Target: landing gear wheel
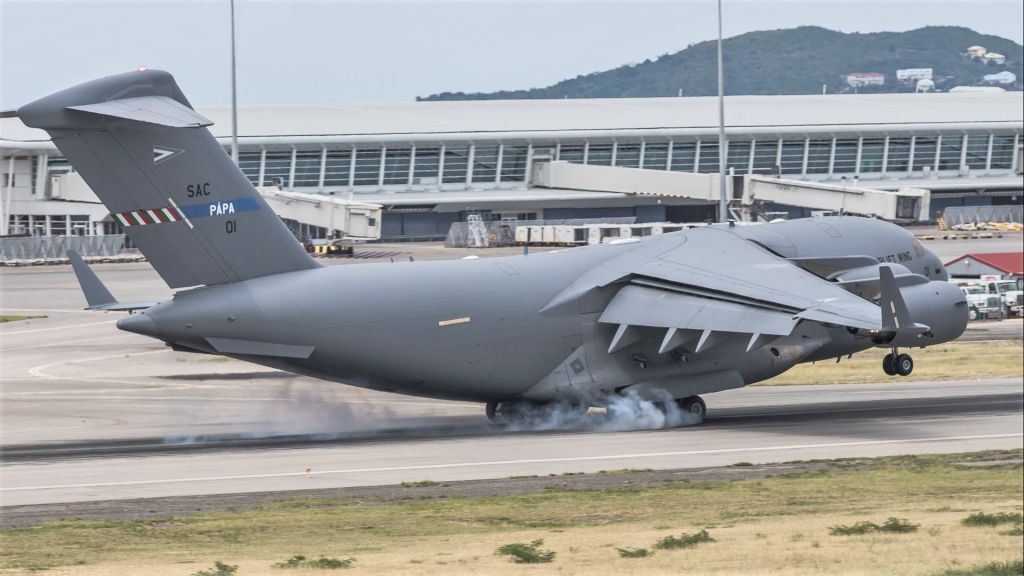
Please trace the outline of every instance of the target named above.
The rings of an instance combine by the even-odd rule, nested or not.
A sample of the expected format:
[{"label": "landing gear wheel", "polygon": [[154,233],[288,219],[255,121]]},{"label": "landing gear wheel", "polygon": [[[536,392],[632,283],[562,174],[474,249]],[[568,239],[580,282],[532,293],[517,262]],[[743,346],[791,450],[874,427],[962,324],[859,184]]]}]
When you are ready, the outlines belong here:
[{"label": "landing gear wheel", "polygon": [[898,374],[896,363],[896,357],[891,353],[884,357],[882,362],[882,366],[884,373],[890,376],[894,376]]},{"label": "landing gear wheel", "polygon": [[911,356],[907,354],[900,354],[896,357],[895,366],[897,373],[901,376],[907,376],[912,373],[914,366],[913,360]]},{"label": "landing gear wheel", "polygon": [[693,396],[680,400],[678,403],[680,409],[683,413],[686,420],[685,424],[699,424],[703,423],[707,410],[706,403],[698,396]]},{"label": "landing gear wheel", "polygon": [[485,412],[489,420],[494,424],[505,426],[515,424],[520,424],[526,422],[530,413],[529,407],[526,402],[512,401],[491,401],[486,404]]}]

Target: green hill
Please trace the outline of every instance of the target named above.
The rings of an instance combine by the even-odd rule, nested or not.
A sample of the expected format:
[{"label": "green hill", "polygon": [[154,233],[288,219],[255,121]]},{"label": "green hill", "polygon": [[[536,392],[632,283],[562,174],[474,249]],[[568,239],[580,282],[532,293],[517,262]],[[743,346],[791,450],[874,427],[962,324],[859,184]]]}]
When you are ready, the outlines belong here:
[{"label": "green hill", "polygon": [[[956,85],[980,85],[984,75],[1007,70],[1017,75],[1017,83],[1006,88],[1020,90],[1024,46],[1002,37],[981,34],[964,27],[934,26],[904,32],[848,33],[808,26],[790,29],[751,32],[724,40],[725,85],[727,94],[817,94],[825,84],[829,93],[849,91],[844,75],[851,72],[881,72],[887,76],[883,87],[859,88],[860,92],[890,92],[913,91],[913,85],[896,82],[896,70],[906,68],[932,68],[937,90],[947,90]],[[542,88],[481,93],[445,92],[417,100],[436,100],[583,98],[678,96],[707,96],[716,94],[716,41],[706,41],[689,46],[684,50],[639,63],[579,76]],[[1004,66],[968,58],[963,53],[974,44],[1007,56]]]}]

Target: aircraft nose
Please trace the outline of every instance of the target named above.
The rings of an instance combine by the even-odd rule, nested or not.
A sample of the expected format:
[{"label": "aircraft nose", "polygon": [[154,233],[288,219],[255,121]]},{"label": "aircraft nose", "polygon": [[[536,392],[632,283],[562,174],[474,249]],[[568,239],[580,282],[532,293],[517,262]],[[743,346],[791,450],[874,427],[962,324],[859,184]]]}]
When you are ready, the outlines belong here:
[{"label": "aircraft nose", "polygon": [[144,312],[132,314],[120,319],[116,323],[117,328],[123,330],[146,336],[158,338],[159,331],[155,322]]}]

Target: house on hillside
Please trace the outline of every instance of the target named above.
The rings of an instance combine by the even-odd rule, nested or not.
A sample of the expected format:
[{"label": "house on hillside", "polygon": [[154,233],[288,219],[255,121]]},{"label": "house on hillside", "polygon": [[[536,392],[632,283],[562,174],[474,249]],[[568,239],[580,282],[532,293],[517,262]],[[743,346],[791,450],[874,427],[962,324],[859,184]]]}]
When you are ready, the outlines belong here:
[{"label": "house on hillside", "polygon": [[975,45],[967,48],[966,53],[967,56],[973,58],[982,58],[988,51],[982,46]]},{"label": "house on hillside", "polygon": [[1017,78],[1015,74],[1009,71],[1004,71],[994,74],[990,74],[983,76],[983,81],[987,83],[1010,85],[1016,83]]},{"label": "house on hillside", "polygon": [[866,86],[881,86],[885,84],[885,76],[883,73],[875,72],[855,72],[846,74],[846,82],[849,86],[854,88]]},{"label": "house on hillside", "polygon": [[922,80],[933,80],[933,68],[909,68],[907,69],[898,69],[896,73],[896,77],[898,81],[910,83]]},{"label": "house on hillside", "polygon": [[987,52],[981,59],[986,63],[992,62],[1000,65],[1004,64],[1006,60],[1005,56],[1001,54],[993,52]]}]

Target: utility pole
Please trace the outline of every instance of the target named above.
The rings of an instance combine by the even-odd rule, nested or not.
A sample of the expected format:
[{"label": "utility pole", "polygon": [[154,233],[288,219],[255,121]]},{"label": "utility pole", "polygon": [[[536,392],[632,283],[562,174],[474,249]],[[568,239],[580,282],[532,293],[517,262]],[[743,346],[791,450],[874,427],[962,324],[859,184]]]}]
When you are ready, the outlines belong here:
[{"label": "utility pole", "polygon": [[728,220],[728,206],[726,172],[726,144],[724,110],[724,84],[723,61],[722,16],[722,0],[717,0],[718,28],[717,53],[717,75],[719,118],[719,177],[720,183],[719,222],[724,223]]},{"label": "utility pole", "polygon": [[239,162],[238,137],[237,130],[237,101],[236,78],[235,14],[235,4],[234,0],[230,0],[231,32],[230,36],[231,42],[231,92],[232,124],[232,159],[237,166]]}]

